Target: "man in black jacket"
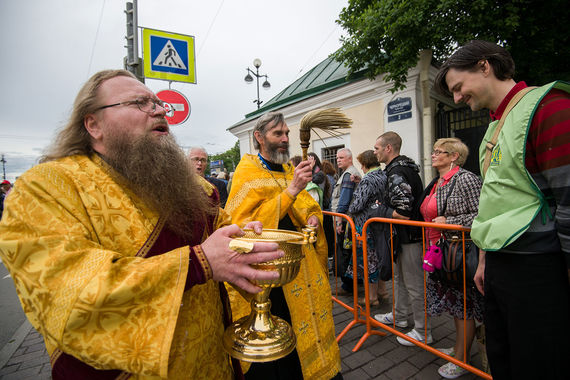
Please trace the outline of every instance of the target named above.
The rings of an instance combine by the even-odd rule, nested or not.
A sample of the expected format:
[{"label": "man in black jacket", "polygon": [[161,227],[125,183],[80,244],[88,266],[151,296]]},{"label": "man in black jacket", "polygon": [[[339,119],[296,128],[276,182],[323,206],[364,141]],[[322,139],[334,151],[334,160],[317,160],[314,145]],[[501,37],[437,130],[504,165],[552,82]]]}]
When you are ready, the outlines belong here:
[{"label": "man in black jacket", "polygon": [[[375,315],[375,319],[384,324],[393,324],[395,319],[397,326],[403,328],[408,326],[408,316],[411,306],[414,322],[414,328],[407,335],[419,341],[429,344],[433,341],[429,326],[425,326],[424,310],[421,229],[406,226],[396,225],[399,253],[394,275],[395,297],[395,316],[391,313]],[[388,190],[385,202],[377,206],[374,216],[407,220],[421,220],[419,209],[422,199],[423,185],[419,174],[419,167],[413,160],[400,154],[400,150],[402,142],[401,138],[396,132],[387,132],[378,137],[374,146],[374,150],[379,162],[386,164],[385,170],[388,180]],[[398,337],[398,342],[403,345],[412,346],[408,341]],[[427,343],[425,337],[427,327]]]}]

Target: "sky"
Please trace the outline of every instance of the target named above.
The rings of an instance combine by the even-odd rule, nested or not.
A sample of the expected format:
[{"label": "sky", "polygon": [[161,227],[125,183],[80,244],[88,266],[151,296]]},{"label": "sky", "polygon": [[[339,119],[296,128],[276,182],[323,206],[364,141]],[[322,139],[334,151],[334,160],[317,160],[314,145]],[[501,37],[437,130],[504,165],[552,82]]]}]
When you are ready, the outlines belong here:
[{"label": "sky", "polygon": [[[272,87],[267,90],[260,87],[260,99],[266,102],[341,46],[339,40],[344,31],[335,21],[349,0],[138,0],[139,38],[141,27],[194,36],[197,84],[171,82],[170,88],[182,92],[190,102],[191,112],[187,122],[170,127],[179,144],[185,148],[197,145],[203,146],[210,154],[220,153],[234,146],[237,139],[226,129],[244,118],[246,114],[256,110],[256,83],[248,84],[244,81],[247,66],[255,71],[253,60],[258,57],[262,62],[259,74],[267,74]],[[5,158],[5,177],[11,181],[34,164],[69,117],[74,99],[82,84],[93,74],[104,69],[123,68],[123,59],[126,55],[126,0],[0,0],[0,125],[0,152]],[[168,81],[146,79],[146,85],[155,92],[169,88]]]}]

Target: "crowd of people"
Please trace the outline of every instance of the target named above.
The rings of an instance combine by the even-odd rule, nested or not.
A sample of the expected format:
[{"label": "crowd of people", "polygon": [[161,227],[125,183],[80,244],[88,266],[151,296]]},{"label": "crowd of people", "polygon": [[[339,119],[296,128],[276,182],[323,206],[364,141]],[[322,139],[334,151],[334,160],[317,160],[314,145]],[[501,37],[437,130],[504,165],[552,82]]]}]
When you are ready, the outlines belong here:
[{"label": "crowd of people", "polygon": [[[373,217],[379,217],[453,224],[470,227],[477,213],[482,180],[478,176],[462,168],[468,156],[468,147],[458,138],[445,138],[435,141],[432,153],[432,166],[439,174],[425,189],[419,174],[419,166],[410,158],[400,154],[402,138],[396,132],[387,132],[378,137],[373,150],[367,150],[356,156],[363,174],[354,166],[350,149],[345,148],[337,152],[337,161],[341,174],[333,178],[335,185],[330,187],[330,180],[323,174],[320,159],[313,153],[309,153],[309,159],[313,172],[306,189],[325,211],[322,202],[326,198],[324,189],[336,189],[332,195],[332,211],[346,214],[352,218],[358,235],[362,235],[362,228],[366,221]],[[408,327],[408,318],[411,312],[414,325],[407,335],[415,340],[428,344],[433,342],[429,320],[424,313],[424,279],[422,265],[422,229],[395,224],[397,257],[394,276],[395,292],[395,313],[377,314],[373,317],[380,322],[402,328]],[[479,325],[483,320],[483,297],[473,283],[468,287],[466,321],[463,310],[463,289],[427,276],[427,317],[439,315],[446,312],[453,316],[456,335],[454,347],[438,349],[444,353],[469,362],[470,350],[475,336],[476,320]],[[369,305],[375,307],[391,296],[386,292],[384,281],[391,278],[391,264],[388,229],[386,224],[372,224],[367,235],[367,249]],[[353,268],[352,257],[352,240],[350,231],[343,219],[337,219],[336,224],[338,251],[337,275],[342,279],[341,294],[352,294],[353,275],[356,269],[358,279],[363,280],[363,254],[361,241],[356,240],[357,268]],[[427,228],[425,246],[435,245],[439,240],[451,237],[451,233],[434,228]],[[450,362],[439,368],[439,374],[446,378],[457,378],[468,371]],[[414,346],[410,341],[397,336],[397,340],[401,345]],[[291,158],[291,166],[301,165],[301,156]],[[359,302],[364,305],[365,299],[360,297]],[[464,353],[464,335],[467,340]]]},{"label": "crowd of people", "polygon": [[[479,326],[485,326],[486,350],[492,376],[497,379],[567,378],[565,360],[568,356],[570,221],[570,160],[568,134],[570,119],[570,85],[559,82],[532,89],[513,79],[514,63],[504,48],[484,41],[473,41],[460,48],[440,67],[435,88],[474,109],[489,108],[493,119],[479,152],[483,178],[463,168],[470,150],[458,137],[436,139],[430,158],[436,177],[424,187],[417,162],[401,154],[402,138],[391,130],[380,135],[372,148],[355,156],[361,169],[356,168],[350,148],[338,149],[335,164],[310,152],[307,160],[289,156],[289,128],[282,113],[270,112],[259,118],[252,132],[256,154],[244,154],[232,175],[205,176],[209,154],[199,146],[184,152],[170,133],[163,101],[125,70],[107,70],[94,74],[79,91],[69,120],[37,165],[22,175],[15,184],[3,181],[0,232],[0,257],[13,277],[24,311],[32,324],[42,335],[51,359],[53,379],[101,378],[342,379],[340,353],[335,337],[329,270],[341,279],[340,294],[353,295],[355,278],[363,280],[366,256],[369,299],[358,299],[374,308],[390,298],[384,282],[394,277],[394,312],[373,315],[379,322],[405,329],[413,321],[407,336],[428,345],[434,342],[429,318],[446,312],[454,317],[455,345],[437,349],[469,364],[471,346]],[[317,230],[317,242],[303,246],[304,259],[296,279],[270,293],[271,313],[289,322],[298,339],[294,351],[279,360],[245,365],[227,355],[222,348],[222,333],[231,322],[250,312],[252,295],[262,290],[253,283],[277,278],[277,272],[256,270],[250,266],[284,256],[275,243],[256,243],[247,256],[230,249],[232,239],[242,235],[245,228],[299,230],[308,225]],[[375,217],[471,226],[471,239],[479,247],[478,268],[466,291],[428,274],[424,309],[423,248],[453,238],[448,230],[396,225],[392,234],[385,224],[373,223],[367,235],[366,253],[360,241],[353,242],[352,233],[361,234],[365,221]],[[442,377],[455,379],[467,371],[450,361],[437,370]],[[324,210],[346,215],[354,220],[355,232],[343,218],[324,215]],[[535,313],[546,314],[549,323],[536,324]],[[396,261],[392,272],[390,242],[393,238]],[[353,267],[351,244],[356,244],[357,260]],[[409,339],[397,337],[399,344],[413,346]]]}]

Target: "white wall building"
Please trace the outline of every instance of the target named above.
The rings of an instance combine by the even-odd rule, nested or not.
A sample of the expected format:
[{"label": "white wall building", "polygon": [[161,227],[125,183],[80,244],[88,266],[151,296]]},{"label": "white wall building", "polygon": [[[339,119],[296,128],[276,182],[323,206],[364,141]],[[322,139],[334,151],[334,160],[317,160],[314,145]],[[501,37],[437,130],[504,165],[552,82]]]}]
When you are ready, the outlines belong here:
[{"label": "white wall building", "polygon": [[[371,80],[366,77],[364,70],[347,79],[347,67],[329,57],[289,86],[259,109],[247,115],[245,119],[227,129],[240,140],[240,154],[255,153],[252,130],[259,117],[270,111],[278,111],[284,114],[286,122],[290,129],[290,156],[301,154],[299,131],[300,120],[309,111],[320,108],[338,107],[354,121],[351,129],[337,130],[341,135],[337,137],[333,137],[321,131],[311,131],[311,144],[308,150],[316,153],[321,159],[327,159],[336,165],[336,151],[344,146],[351,149],[354,157],[368,149],[372,149],[377,137],[387,131],[397,132],[403,139],[401,153],[415,160],[421,166],[421,175],[425,184],[433,178],[434,172],[431,167],[431,151],[436,135],[436,103],[445,104],[445,108],[456,108],[450,99],[444,98],[432,91],[433,83],[437,70],[430,62],[431,55],[422,52],[418,65],[409,71],[406,89],[392,93],[388,90],[393,86],[383,81],[381,77]],[[477,147],[472,146],[470,151],[477,152]],[[442,113],[444,106],[440,106]],[[355,158],[355,165],[359,165]]]}]

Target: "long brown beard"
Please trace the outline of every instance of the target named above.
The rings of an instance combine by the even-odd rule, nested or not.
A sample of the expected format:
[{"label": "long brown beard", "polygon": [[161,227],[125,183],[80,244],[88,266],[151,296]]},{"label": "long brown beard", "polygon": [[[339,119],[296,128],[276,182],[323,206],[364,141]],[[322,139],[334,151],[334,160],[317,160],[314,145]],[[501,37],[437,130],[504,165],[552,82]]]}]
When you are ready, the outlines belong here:
[{"label": "long brown beard", "polygon": [[204,223],[207,216],[216,213],[216,208],[207,196],[199,182],[197,176],[191,168],[184,153],[171,135],[157,137],[148,135],[142,136],[134,141],[126,135],[116,136],[108,144],[105,159],[112,167],[126,179],[131,190],[165,218],[167,226],[181,237],[192,238],[192,228],[195,222]]}]

